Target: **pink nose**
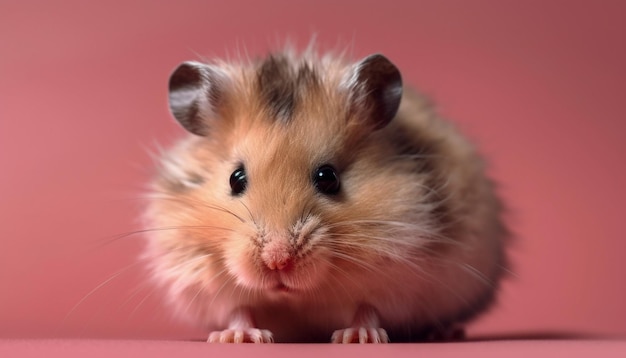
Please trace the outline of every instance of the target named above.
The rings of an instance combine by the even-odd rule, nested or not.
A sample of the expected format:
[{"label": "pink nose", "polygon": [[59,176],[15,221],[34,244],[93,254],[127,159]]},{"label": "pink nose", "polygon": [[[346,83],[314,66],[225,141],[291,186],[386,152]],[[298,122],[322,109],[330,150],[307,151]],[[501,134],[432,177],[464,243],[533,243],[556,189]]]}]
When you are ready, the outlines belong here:
[{"label": "pink nose", "polygon": [[271,270],[282,270],[289,266],[292,260],[292,256],[290,253],[288,248],[284,245],[271,243],[265,247],[261,255],[261,257],[266,266]]},{"label": "pink nose", "polygon": [[265,262],[268,268],[272,270],[282,270],[289,265],[289,264],[291,260],[288,258],[282,258],[280,259],[273,259],[265,260]]}]

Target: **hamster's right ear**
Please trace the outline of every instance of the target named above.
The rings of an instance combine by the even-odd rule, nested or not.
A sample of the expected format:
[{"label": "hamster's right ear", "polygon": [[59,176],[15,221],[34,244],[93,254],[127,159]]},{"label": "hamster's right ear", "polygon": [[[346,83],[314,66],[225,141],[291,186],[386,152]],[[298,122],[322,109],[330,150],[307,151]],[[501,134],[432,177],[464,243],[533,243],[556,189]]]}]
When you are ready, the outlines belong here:
[{"label": "hamster's right ear", "polygon": [[223,98],[227,77],[222,70],[213,66],[193,61],[183,63],[176,68],[169,79],[169,103],[171,112],[176,119],[187,131],[200,136],[207,136],[210,131],[210,121],[216,119]]},{"label": "hamster's right ear", "polygon": [[350,99],[352,111],[367,119],[364,123],[369,124],[372,129],[375,130],[385,127],[395,116],[399,108],[403,92],[401,75],[396,66],[381,54],[374,54],[365,58],[353,66],[352,70],[347,73],[343,83],[350,90]]}]

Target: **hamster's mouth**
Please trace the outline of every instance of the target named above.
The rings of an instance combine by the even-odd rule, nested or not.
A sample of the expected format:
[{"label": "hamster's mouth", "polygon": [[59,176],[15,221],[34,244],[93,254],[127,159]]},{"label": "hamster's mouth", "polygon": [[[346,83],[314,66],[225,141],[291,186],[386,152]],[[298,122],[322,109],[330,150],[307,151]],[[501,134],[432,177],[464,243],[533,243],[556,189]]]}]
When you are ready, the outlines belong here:
[{"label": "hamster's mouth", "polygon": [[301,289],[294,285],[290,284],[288,280],[287,281],[279,277],[276,277],[275,281],[268,286],[268,290],[272,293],[277,294],[283,294],[290,293],[292,294],[302,290]]},{"label": "hamster's mouth", "polygon": [[310,291],[316,287],[319,281],[319,272],[303,271],[296,268],[291,270],[275,271],[266,272],[262,275],[257,277],[257,281],[265,291],[271,294],[291,294],[289,295],[304,294]]},{"label": "hamster's mouth", "polygon": [[265,291],[275,294],[286,293],[292,292],[296,290],[296,288],[288,284],[289,278],[279,272],[271,272],[267,273],[269,274],[263,278],[261,282],[265,281]]},{"label": "hamster's mouth", "polygon": [[286,293],[294,291],[292,290],[294,289],[290,288],[283,283],[281,282],[279,282],[271,288],[272,291],[277,292],[282,292]]}]

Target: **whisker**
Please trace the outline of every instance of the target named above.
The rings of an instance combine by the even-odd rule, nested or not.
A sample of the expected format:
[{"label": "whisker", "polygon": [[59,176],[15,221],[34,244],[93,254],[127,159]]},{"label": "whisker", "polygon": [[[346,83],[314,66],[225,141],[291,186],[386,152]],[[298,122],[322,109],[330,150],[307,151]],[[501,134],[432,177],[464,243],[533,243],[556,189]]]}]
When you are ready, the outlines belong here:
[{"label": "whisker", "polygon": [[162,227],[142,229],[136,230],[114,235],[101,239],[95,240],[98,244],[97,248],[103,247],[119,240],[136,235],[153,232],[163,231],[178,230],[196,230],[201,229],[218,230],[232,232],[236,231],[230,228],[216,226],[206,225],[186,225],[184,226],[176,226]]},{"label": "whisker", "polygon": [[208,203],[200,200],[188,198],[181,198],[170,195],[166,193],[158,193],[154,192],[152,193],[148,193],[147,195],[149,199],[154,199],[167,200],[184,203],[185,204],[196,204],[200,206],[205,208],[212,209],[226,213],[238,219],[240,222],[245,223],[246,221],[239,215],[228,209],[218,205]]},{"label": "whisker", "polygon": [[192,297],[187,304],[184,310],[186,312],[190,312],[191,310],[191,308],[194,302],[201,293],[205,290],[205,286],[203,285],[199,285],[199,287],[195,294]]},{"label": "whisker", "polygon": [[519,274],[511,270],[511,269],[504,265],[498,265],[498,268],[508,275],[510,275],[515,278],[520,278]]},{"label": "whisker", "polygon": [[388,220],[364,219],[358,220],[347,220],[327,225],[328,228],[333,229],[345,227],[352,228],[350,227],[369,226],[376,226],[385,228],[402,229],[411,232],[415,232],[415,231],[427,233],[431,235],[436,235],[439,230],[435,230],[432,224],[426,222],[419,224],[409,223],[411,222]]},{"label": "whisker", "polygon": [[[209,304],[208,306],[211,307],[214,303],[217,298],[223,289],[235,279],[234,276],[230,275],[229,275],[225,281],[220,286],[218,290],[213,294],[213,298]],[[228,271],[226,270],[228,269],[224,269],[217,275],[221,275],[221,273]]]},{"label": "whisker", "polygon": [[251,221],[252,221],[254,225],[258,227],[257,221],[256,221],[254,216],[249,208],[243,201],[239,201],[239,202],[246,210],[249,216]]},{"label": "whisker", "polygon": [[[392,244],[396,250],[400,249],[404,250],[408,249],[412,251],[418,249],[424,251],[428,250],[427,245],[436,243],[439,244],[445,244],[450,246],[463,247],[466,245],[464,242],[448,238],[442,235],[437,237],[421,236],[408,236],[404,233],[393,232],[387,235],[367,235],[356,233],[335,233],[329,241],[342,245],[351,245],[358,247],[362,245],[367,247],[385,249],[388,244]],[[368,239],[359,241],[347,240],[340,240],[343,238],[347,238]]]},{"label": "whisker", "polygon": [[98,285],[90,291],[75,304],[68,312],[60,322],[60,327],[66,324],[68,320],[80,306],[96,292],[100,289],[104,287],[117,278],[143,262],[139,261],[131,264],[122,269],[119,270],[107,279]]},{"label": "whisker", "polygon": [[493,280],[488,277],[483,273],[471,265],[466,263],[457,263],[455,264],[471,275],[476,278],[487,286],[492,288],[496,286],[496,284]]},{"label": "whisker", "polygon": [[135,307],[131,312],[128,317],[128,321],[129,320],[138,312],[140,307],[146,302],[148,298],[154,294],[155,292],[159,290],[159,289],[160,288],[155,285],[153,287],[142,299]]},{"label": "whisker", "polygon": [[148,286],[154,287],[153,283],[148,280],[142,282],[135,287],[130,293],[129,298],[128,296],[120,306],[120,310],[121,309],[128,304],[144,289]]},{"label": "whisker", "polygon": [[[339,288],[342,288],[348,296],[354,301],[354,297],[352,292],[345,287],[341,281],[334,275],[330,275],[330,278],[334,280],[337,284],[331,286],[336,297],[340,299],[342,297],[335,291]],[[343,275],[347,279],[354,282],[353,278],[344,270],[337,265],[332,263],[333,262],[328,262],[329,267],[336,272]],[[325,295],[321,294],[320,296],[322,297]],[[360,285],[356,285],[357,287]]]}]

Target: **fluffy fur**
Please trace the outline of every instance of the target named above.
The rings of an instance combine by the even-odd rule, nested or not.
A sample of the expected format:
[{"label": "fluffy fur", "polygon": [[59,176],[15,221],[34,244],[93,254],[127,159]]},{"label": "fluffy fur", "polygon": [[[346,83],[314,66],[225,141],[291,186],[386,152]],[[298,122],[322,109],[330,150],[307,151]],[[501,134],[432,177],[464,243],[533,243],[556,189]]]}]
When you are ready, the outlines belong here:
[{"label": "fluffy fur", "polygon": [[[503,246],[505,231],[500,219],[500,205],[476,151],[450,124],[439,119],[420,95],[405,90],[396,117],[382,129],[374,130],[367,127],[367,93],[358,93],[354,66],[336,57],[284,53],[257,62],[207,64],[209,85],[217,92],[204,91],[212,108],[201,108],[202,136],[190,134],[163,156],[157,177],[152,184],[146,216],[149,233],[146,255],[156,280],[167,288],[167,297],[179,316],[190,319],[206,327],[212,341],[270,341],[293,342],[330,341],[388,341],[418,340],[437,333],[443,333],[482,312],[492,300],[504,265]],[[340,193],[332,197],[317,192],[311,174],[322,164],[330,164],[336,169],[342,184]],[[249,181],[244,194],[232,195],[229,181],[232,172],[243,164]],[[211,70],[219,74],[219,81],[210,81]]]}]

